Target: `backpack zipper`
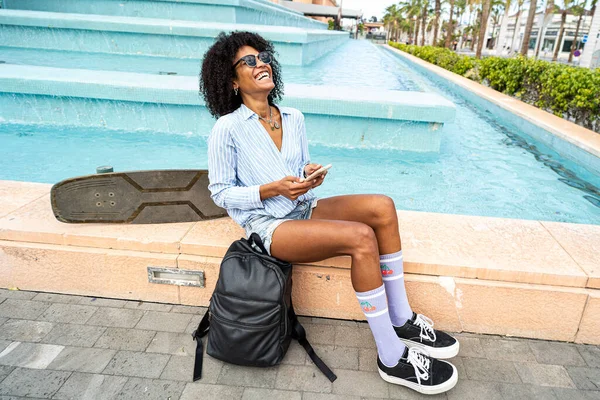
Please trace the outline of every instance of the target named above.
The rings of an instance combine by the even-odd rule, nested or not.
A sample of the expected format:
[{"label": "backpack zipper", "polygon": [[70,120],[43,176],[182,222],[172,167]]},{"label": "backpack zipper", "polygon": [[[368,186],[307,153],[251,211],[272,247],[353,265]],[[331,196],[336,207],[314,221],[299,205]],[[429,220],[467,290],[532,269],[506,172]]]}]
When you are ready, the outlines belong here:
[{"label": "backpack zipper", "polygon": [[277,321],[268,325],[260,325],[250,324],[248,325],[235,322],[213,314],[209,314],[209,319],[213,317],[218,321],[229,325],[234,326],[241,328],[248,329],[262,329],[271,328],[279,324],[279,322]]}]

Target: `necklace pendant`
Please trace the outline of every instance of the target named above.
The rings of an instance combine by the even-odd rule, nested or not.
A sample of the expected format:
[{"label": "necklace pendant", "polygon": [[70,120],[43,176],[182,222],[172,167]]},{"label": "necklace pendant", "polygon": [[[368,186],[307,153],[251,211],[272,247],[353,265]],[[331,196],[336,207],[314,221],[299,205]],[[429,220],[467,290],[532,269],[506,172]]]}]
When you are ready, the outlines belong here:
[{"label": "necklace pendant", "polygon": [[273,126],[271,126],[271,131],[274,131],[275,129],[275,127]]},{"label": "necklace pendant", "polygon": [[276,129],[279,129],[280,127],[279,123],[276,121],[275,121],[274,125]]}]

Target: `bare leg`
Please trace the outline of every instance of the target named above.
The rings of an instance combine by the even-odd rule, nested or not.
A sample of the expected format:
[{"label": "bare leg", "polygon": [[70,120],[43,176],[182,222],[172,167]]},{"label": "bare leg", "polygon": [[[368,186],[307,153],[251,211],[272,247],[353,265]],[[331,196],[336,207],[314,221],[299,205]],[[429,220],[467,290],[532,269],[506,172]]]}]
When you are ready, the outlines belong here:
[{"label": "bare leg", "polygon": [[365,292],[379,287],[383,284],[379,266],[379,255],[377,247],[377,240],[373,229],[363,223],[346,221],[316,220],[297,220],[284,222],[274,231],[271,247],[271,252],[274,257],[294,263],[305,263],[319,261],[335,256],[348,255],[352,258],[351,271],[351,278],[354,289],[358,292]]},{"label": "bare leg", "polygon": [[353,221],[362,223],[371,227],[375,233],[377,239],[379,254],[389,254],[397,252],[401,250],[401,243],[398,224],[398,218],[394,203],[392,199],[383,195],[347,195],[328,198],[319,199],[317,206],[313,211],[311,218],[315,220],[325,219],[332,220]]}]

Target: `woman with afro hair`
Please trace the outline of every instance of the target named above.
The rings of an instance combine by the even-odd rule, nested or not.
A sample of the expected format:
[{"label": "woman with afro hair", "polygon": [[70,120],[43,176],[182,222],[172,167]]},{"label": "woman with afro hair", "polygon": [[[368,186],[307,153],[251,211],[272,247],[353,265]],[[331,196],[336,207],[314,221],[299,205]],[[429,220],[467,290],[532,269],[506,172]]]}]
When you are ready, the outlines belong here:
[{"label": "woman with afro hair", "polygon": [[460,347],[457,340],[444,332],[433,329],[433,321],[412,311],[407,298],[404,281],[403,260],[396,208],[392,199],[383,195],[350,195],[316,199],[313,189],[323,184],[327,173],[310,180],[303,179],[322,166],[310,160],[303,113],[295,109],[276,105],[284,96],[281,72],[272,43],[251,32],[233,32],[229,34],[221,33],[204,57],[201,71],[200,90],[209,111],[217,119],[208,141],[209,191],[214,202],[227,210],[229,215],[250,235],[257,232],[271,256],[293,263],[310,263],[342,255],[351,256],[351,279],[360,305],[366,317],[377,345],[379,374],[385,380],[427,394],[442,393],[452,388],[457,382],[457,370],[450,362],[439,360],[456,356]]}]

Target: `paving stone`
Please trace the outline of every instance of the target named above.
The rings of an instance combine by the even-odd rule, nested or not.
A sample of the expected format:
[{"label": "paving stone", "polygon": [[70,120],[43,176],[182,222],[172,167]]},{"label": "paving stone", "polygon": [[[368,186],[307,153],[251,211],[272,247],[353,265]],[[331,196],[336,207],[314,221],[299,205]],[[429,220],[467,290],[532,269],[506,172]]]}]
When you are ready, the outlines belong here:
[{"label": "paving stone", "polygon": [[499,383],[493,382],[474,381],[463,379],[459,379],[455,387],[446,393],[448,400],[504,400],[499,390]]},{"label": "paving stone", "polygon": [[[194,361],[194,357],[176,356],[172,356],[163,371],[160,377],[161,379],[183,381],[188,382],[192,382],[193,377]],[[208,356],[204,355],[201,382],[203,383],[212,384],[216,383],[222,368],[223,362]]]},{"label": "paving stone", "polygon": [[144,314],[144,311],[121,308],[103,307],[98,309],[89,319],[87,323],[89,325],[93,325],[109,327],[132,328],[138,323]]},{"label": "paving stone", "polygon": [[185,383],[173,381],[150,379],[130,378],[118,394],[115,399],[122,400],[157,399],[155,400],[174,399],[179,399],[185,387]]},{"label": "paving stone", "polygon": [[[313,347],[317,355],[331,368],[339,368],[344,369],[357,370],[359,365],[358,352],[358,348],[327,345],[315,345]],[[314,365],[309,356],[306,359],[308,365]]]},{"label": "paving stone", "polygon": [[477,358],[485,358],[486,356],[484,352],[479,338],[467,337],[462,337],[458,339],[460,347],[458,356],[462,357]]},{"label": "paving stone", "polygon": [[80,347],[92,347],[101,335],[105,332],[106,328],[102,327],[72,324],[56,324],[53,328],[42,341],[46,343]]},{"label": "paving stone", "polygon": [[184,305],[174,305],[171,311],[175,313],[193,314],[196,315],[204,315],[207,309],[207,307],[188,306]]},{"label": "paving stone", "polygon": [[377,355],[378,357],[377,349],[367,349],[359,348],[359,370],[376,372],[378,371],[377,362]]},{"label": "paving stone", "polygon": [[39,301],[55,303],[77,304],[86,297],[81,296],[64,294],[50,293],[37,293],[31,300]]},{"label": "paving stone", "polygon": [[189,323],[184,332],[185,333],[192,334],[198,327],[198,326],[204,315],[205,314],[201,315],[192,315],[192,317]]},{"label": "paving stone", "polygon": [[120,308],[124,307],[127,302],[126,300],[116,299],[101,298],[91,297],[83,297],[78,304],[95,306],[100,307],[107,307]]},{"label": "paving stone", "polygon": [[[230,385],[233,383],[238,386],[251,387],[274,388],[277,375],[277,368],[288,367],[290,366],[285,366],[265,368],[240,366],[231,364],[224,363],[222,367],[221,372],[217,380],[217,383],[223,385]],[[294,366],[291,368],[304,368],[295,366]]]},{"label": "paving stone", "polygon": [[51,303],[9,298],[0,304],[0,317],[29,320],[36,320],[44,311],[50,307]]},{"label": "paving stone", "polygon": [[242,400],[302,400],[301,392],[297,392],[278,390],[270,389],[250,388],[246,388],[243,393]]},{"label": "paving stone", "polygon": [[0,353],[14,341],[11,340],[0,340]]},{"label": "paving stone", "polygon": [[192,314],[169,313],[150,311],[148,311],[142,318],[136,326],[137,329],[142,329],[159,331],[176,332],[184,333],[192,317]]},{"label": "paving stone", "polygon": [[34,369],[45,369],[58,355],[64,348],[64,346],[41,344],[13,342],[0,354],[0,364],[5,365]]},{"label": "paving stone", "polygon": [[461,357],[455,357],[446,361],[450,362],[452,364],[456,367],[458,375],[458,379],[468,379],[467,376],[466,369],[464,365],[464,362],[465,358]]},{"label": "paving stone", "polygon": [[12,366],[0,365],[0,382],[7,376],[16,368]]},{"label": "paving stone", "polygon": [[1,326],[0,333],[0,339],[7,339],[12,341],[33,342],[39,342],[51,331],[54,326],[54,324],[47,322],[10,319]]},{"label": "paving stone", "polygon": [[95,373],[99,373],[105,368],[117,352],[113,350],[94,348],[66,347],[48,366],[48,369],[73,371]]},{"label": "paving stone", "polygon": [[102,373],[112,375],[121,375],[144,378],[158,378],[161,374],[169,359],[169,356],[161,354],[154,354],[138,352],[124,351],[119,351],[108,364]]},{"label": "paving stone", "polygon": [[282,364],[295,365],[306,365],[307,354],[304,348],[296,341],[293,339],[284,358],[282,361]]},{"label": "paving stone", "polygon": [[[334,344],[338,346],[343,346],[365,348],[376,348],[375,342],[372,333],[369,329],[353,329],[352,327],[344,326],[335,326],[335,340]],[[324,344],[330,344],[329,342]]]},{"label": "paving stone", "polygon": [[[333,319],[320,318],[316,317],[306,317],[306,323],[321,324],[337,326],[345,326],[354,328],[369,329],[368,323],[364,321],[343,320]],[[305,323],[301,321],[302,325]]]},{"label": "paving stone", "polygon": [[576,388],[568,374],[566,369],[562,366],[541,364],[525,363],[515,363],[515,366],[519,375],[524,383],[542,386]]},{"label": "paving stone", "polygon": [[[6,317],[0,317],[0,325],[1,325],[9,319]],[[0,302],[1,304],[1,300]]]},{"label": "paving stone", "polygon": [[[500,394],[507,400],[529,400],[533,399],[540,400],[559,400],[554,393],[553,388],[530,385],[518,384],[506,384],[504,383],[499,385]],[[571,398],[563,398],[567,400]]]},{"label": "paving stone", "polygon": [[308,341],[313,345],[323,344],[328,345],[334,344],[335,336],[335,325],[325,325],[307,324],[303,324],[306,332]]},{"label": "paving stone", "polygon": [[492,361],[484,359],[472,358],[464,358],[463,361],[468,380],[513,383],[521,383],[521,380],[514,366],[514,362],[497,360]]},{"label": "paving stone", "polygon": [[0,289],[0,297],[5,298],[13,299],[30,300],[36,296],[37,294],[36,292],[26,291],[16,290]]},{"label": "paving stone", "polygon": [[390,398],[394,399],[409,400],[431,400],[429,399],[440,400],[447,399],[446,393],[435,395],[425,395],[408,388],[398,385],[393,384],[389,384]]},{"label": "paving stone", "polygon": [[572,389],[562,388],[552,388],[553,392],[554,392],[557,399],[562,400],[600,400],[600,391],[588,391]]},{"label": "paving stone", "polygon": [[67,304],[55,303],[50,306],[38,319],[43,321],[64,323],[85,324],[98,308],[96,307],[71,304]]},{"label": "paving stone", "polygon": [[131,309],[146,311],[155,311],[168,312],[172,310],[173,306],[172,304],[165,304],[148,302],[138,301],[128,301],[124,306],[124,308]]},{"label": "paving stone", "polygon": [[500,360],[513,361],[521,363],[532,363],[536,362],[535,357],[527,342],[512,340],[497,340],[489,338],[491,339],[481,339],[480,342],[487,358],[491,360]]},{"label": "paving stone", "polygon": [[536,341],[530,341],[528,342],[538,363],[568,366],[585,366],[586,364],[575,345],[567,343]]},{"label": "paving stone", "polygon": [[578,389],[587,390],[591,390],[600,391],[600,368],[576,367],[567,367],[567,371],[569,375],[572,379]]},{"label": "paving stone", "polygon": [[94,345],[94,347],[118,350],[141,351],[145,351],[146,349],[157,332],[139,329],[117,328],[107,328],[103,335],[98,339]]},{"label": "paving stone", "polygon": [[154,337],[147,348],[145,352],[170,354],[180,356],[194,356],[196,349],[196,343],[190,334],[185,333],[165,332],[158,332]]},{"label": "paving stone", "polygon": [[106,375],[84,373],[74,372],[67,380],[57,393],[53,397],[53,399],[62,400],[107,400],[114,399],[124,386],[128,379],[127,377],[112,376]]},{"label": "paving stone", "polygon": [[[285,390],[302,391],[326,393],[331,393],[332,389],[332,384],[318,368],[314,366],[303,366],[281,365],[276,378],[275,388]],[[228,367],[226,364],[224,368]]]},{"label": "paving stone", "polygon": [[302,392],[302,400],[363,400],[358,396],[339,395],[333,394],[317,393],[311,392]]},{"label": "paving stone", "polygon": [[355,371],[339,369],[335,371],[338,378],[333,384],[332,393],[339,394],[365,396],[388,398],[389,396],[389,384],[381,379],[381,378],[377,372]]},{"label": "paving stone", "polygon": [[596,346],[588,345],[577,345],[577,349],[584,359],[588,366],[595,368],[600,368],[600,347]]},{"label": "paving stone", "polygon": [[71,372],[61,371],[40,370],[36,369],[16,368],[2,382],[0,386],[0,395],[9,395],[29,397],[50,398],[54,395],[70,376]]},{"label": "paving stone", "polygon": [[193,383],[188,383],[185,388],[181,396],[180,400],[216,399],[221,400],[240,400],[242,396],[244,389],[243,387],[230,386],[218,385],[204,384],[197,382]]}]

